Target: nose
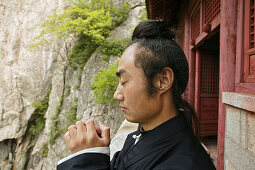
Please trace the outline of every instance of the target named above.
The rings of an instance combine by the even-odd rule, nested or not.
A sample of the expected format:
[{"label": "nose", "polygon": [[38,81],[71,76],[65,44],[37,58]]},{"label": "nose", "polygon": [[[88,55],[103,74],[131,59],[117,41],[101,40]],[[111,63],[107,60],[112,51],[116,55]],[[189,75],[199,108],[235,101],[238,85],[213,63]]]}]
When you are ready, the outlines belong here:
[{"label": "nose", "polygon": [[120,92],[119,86],[118,86],[114,94],[114,99],[119,101],[123,101],[124,100],[124,96],[121,91]]}]

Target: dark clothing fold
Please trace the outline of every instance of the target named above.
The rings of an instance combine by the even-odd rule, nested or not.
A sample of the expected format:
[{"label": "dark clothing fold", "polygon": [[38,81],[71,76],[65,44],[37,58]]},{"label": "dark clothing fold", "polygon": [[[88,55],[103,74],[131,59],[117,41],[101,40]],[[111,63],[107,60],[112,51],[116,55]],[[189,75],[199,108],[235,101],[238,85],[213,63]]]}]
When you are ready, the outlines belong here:
[{"label": "dark clothing fold", "polygon": [[216,170],[209,156],[200,143],[196,138],[191,130],[188,129],[182,116],[181,115],[173,118],[153,129],[145,133],[135,145],[135,139],[131,136],[140,134],[140,132],[136,131],[128,135],[128,136],[121,151],[116,153],[111,161],[108,155],[96,153],[85,153],[77,156],[58,165],[57,170],[77,170],[86,169],[93,170],[91,169],[117,170],[128,169],[132,170],[136,169],[143,170],[151,169],[160,170]]}]

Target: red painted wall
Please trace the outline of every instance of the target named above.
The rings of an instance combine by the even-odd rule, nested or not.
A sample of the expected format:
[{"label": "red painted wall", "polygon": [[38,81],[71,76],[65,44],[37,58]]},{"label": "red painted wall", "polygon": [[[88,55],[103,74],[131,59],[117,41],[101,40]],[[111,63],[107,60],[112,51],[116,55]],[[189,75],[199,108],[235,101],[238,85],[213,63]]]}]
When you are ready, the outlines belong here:
[{"label": "red painted wall", "polygon": [[[218,129],[218,151],[217,170],[224,170],[224,149],[225,127],[225,106],[222,102],[222,92],[243,92],[251,94],[255,94],[255,83],[243,83],[243,59],[244,51],[243,47],[244,41],[244,34],[243,36],[244,29],[243,25],[244,21],[244,0],[220,0],[221,5],[220,14],[211,24],[211,32],[220,30],[220,55],[219,88],[219,103],[218,110],[219,108]],[[197,52],[196,47],[202,44],[204,40],[210,36],[210,33],[202,32],[191,45],[191,32],[190,15],[197,1],[193,0],[191,1],[184,1],[184,2],[187,7],[184,19],[185,24],[183,49],[187,57],[189,63],[190,71],[189,76],[190,78],[188,84],[185,98],[186,97],[196,109],[198,109],[199,101],[196,100],[198,94],[199,88],[198,77],[199,79],[198,67],[199,69],[198,60],[199,52]],[[220,28],[218,27],[220,23]],[[201,26],[202,29],[202,23]]]},{"label": "red painted wall", "polygon": [[218,151],[217,170],[224,170],[224,149],[225,127],[225,106],[222,102],[222,92],[235,92],[235,83],[236,49],[236,32],[237,10],[237,0],[221,0],[221,16],[220,25],[221,23],[220,30],[220,73],[219,82],[220,80],[219,89],[220,93],[219,94],[219,109],[218,132]]}]

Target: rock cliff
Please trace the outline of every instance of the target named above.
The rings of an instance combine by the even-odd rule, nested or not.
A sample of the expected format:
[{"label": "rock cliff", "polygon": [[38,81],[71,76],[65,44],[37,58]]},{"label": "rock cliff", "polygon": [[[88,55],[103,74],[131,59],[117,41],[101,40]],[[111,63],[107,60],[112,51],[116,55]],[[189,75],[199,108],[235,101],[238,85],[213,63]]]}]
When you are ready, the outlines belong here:
[{"label": "rock cliff", "polygon": [[[60,44],[49,49],[34,50],[30,48],[34,38],[40,33],[41,29],[38,25],[44,21],[57,9],[57,12],[62,12],[67,4],[65,0],[21,0],[17,1],[1,0],[0,5],[0,135],[0,170],[8,170],[12,169],[19,170],[27,169],[32,170],[47,170],[56,169],[57,161],[69,154],[61,135],[55,139],[54,143],[50,144],[50,136],[56,116],[59,120],[59,127],[65,126],[71,108],[75,105],[76,119],[81,119],[85,121],[89,119],[100,120],[112,128],[111,134],[112,138],[117,131],[124,118],[116,104],[100,105],[95,104],[90,85],[93,80],[93,76],[102,68],[108,68],[101,58],[101,53],[98,49],[93,53],[83,70],[73,71],[68,65],[66,61],[53,50],[57,48],[60,52],[64,45]],[[129,2],[132,8],[128,16],[127,20],[114,30],[109,38],[120,37],[130,37],[133,29],[139,22],[145,9],[144,0],[135,1],[131,0]],[[43,129],[37,136],[33,135],[29,130],[36,118],[36,109],[31,105],[37,101],[41,101],[46,98],[49,93],[46,112],[44,116],[45,122]],[[119,59],[115,56],[110,56],[110,63]],[[116,4],[121,4],[123,1],[115,1]]]}]

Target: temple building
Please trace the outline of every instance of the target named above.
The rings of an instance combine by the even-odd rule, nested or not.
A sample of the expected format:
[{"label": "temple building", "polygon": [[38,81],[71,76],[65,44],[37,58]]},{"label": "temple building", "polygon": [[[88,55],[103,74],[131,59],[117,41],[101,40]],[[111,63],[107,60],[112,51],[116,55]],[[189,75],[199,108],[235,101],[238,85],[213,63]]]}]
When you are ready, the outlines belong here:
[{"label": "temple building", "polygon": [[255,19],[254,0],[146,0],[148,19],[163,19],[167,20],[169,24],[174,26],[177,34],[176,40],[183,49],[189,63],[189,81],[187,89],[185,93],[185,97],[194,107],[199,118],[200,136],[217,136],[217,170],[230,169],[255,169],[255,43],[254,45]]}]

